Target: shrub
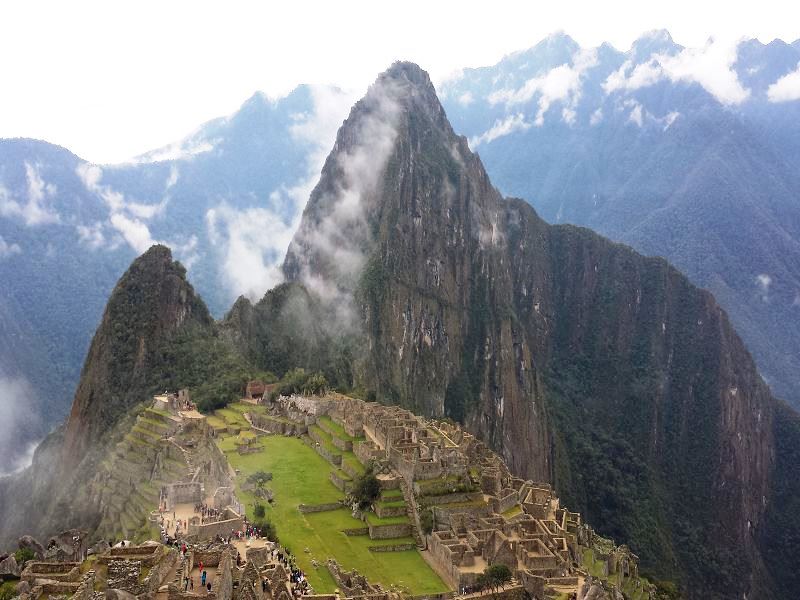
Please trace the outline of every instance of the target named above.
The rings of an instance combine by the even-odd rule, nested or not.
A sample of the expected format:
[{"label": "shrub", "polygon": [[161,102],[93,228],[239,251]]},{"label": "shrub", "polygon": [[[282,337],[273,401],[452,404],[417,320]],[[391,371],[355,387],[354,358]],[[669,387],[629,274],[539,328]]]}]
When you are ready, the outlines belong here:
[{"label": "shrub", "polygon": [[14,555],[16,562],[21,565],[26,561],[31,560],[35,558],[35,553],[28,548],[23,548],[16,551]]},{"label": "shrub", "polygon": [[259,503],[258,502],[255,506],[254,511],[254,516],[258,519],[263,519],[265,516],[265,508],[263,504]]},{"label": "shrub", "polygon": [[422,530],[425,535],[429,535],[433,531],[434,523],[434,517],[433,513],[431,509],[424,509],[420,514],[420,523]]}]

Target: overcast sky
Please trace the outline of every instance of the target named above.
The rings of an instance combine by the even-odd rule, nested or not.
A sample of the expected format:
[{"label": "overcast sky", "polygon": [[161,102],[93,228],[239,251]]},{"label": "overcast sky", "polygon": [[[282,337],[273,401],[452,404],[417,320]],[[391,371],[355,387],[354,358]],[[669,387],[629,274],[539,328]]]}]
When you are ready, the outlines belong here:
[{"label": "overcast sky", "polygon": [[800,37],[800,3],[787,0],[761,0],[732,8],[741,3],[682,0],[651,2],[635,0],[520,2],[485,0],[480,2],[424,0],[311,2],[296,0],[279,2],[125,1],[12,1],[0,3],[0,137],[32,136],[65,146],[84,158],[97,162],[116,162],[179,139],[207,119],[232,112],[257,89],[276,97],[300,83],[333,83],[349,89],[365,89],[377,74],[398,58],[416,61],[438,81],[460,67],[490,65],[509,52],[530,47],[550,33],[561,29],[587,47],[608,41],[623,51],[644,31],[666,27],[679,44],[699,47],[710,37],[732,40],[742,37],[757,37],[764,43],[778,37],[790,42]]}]

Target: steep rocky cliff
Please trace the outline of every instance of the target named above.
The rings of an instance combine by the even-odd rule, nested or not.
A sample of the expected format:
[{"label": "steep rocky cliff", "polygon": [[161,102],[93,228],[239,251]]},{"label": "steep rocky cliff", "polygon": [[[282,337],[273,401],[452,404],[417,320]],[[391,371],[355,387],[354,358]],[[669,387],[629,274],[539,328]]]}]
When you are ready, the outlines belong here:
[{"label": "steep rocky cliff", "polygon": [[767,597],[770,578],[756,539],[763,523],[773,464],[773,400],[726,316],[709,293],[696,288],[663,260],[647,258],[581,228],[547,226],[524,201],[503,199],[491,185],[479,159],[452,130],[426,73],[414,65],[399,62],[380,77],[343,124],[283,266],[289,279],[302,283],[346,318],[351,312],[364,341],[355,360],[354,381],[382,399],[433,415],[457,418],[492,444],[518,474],[555,481],[563,498],[602,530],[631,544],[654,574],[684,580],[692,597]]}]

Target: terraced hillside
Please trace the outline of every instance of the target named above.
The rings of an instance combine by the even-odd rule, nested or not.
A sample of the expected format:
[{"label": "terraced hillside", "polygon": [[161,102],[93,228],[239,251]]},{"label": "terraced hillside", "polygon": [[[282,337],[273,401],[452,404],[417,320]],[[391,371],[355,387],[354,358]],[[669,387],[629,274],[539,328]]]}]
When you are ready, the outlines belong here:
[{"label": "terraced hillside", "polygon": [[[267,518],[274,524],[281,543],[291,550],[317,593],[332,593],[337,586],[324,564],[333,557],[345,570],[356,569],[372,583],[406,588],[413,594],[431,594],[447,591],[448,587],[425,561],[417,548],[402,492],[398,489],[384,490],[376,508],[380,514],[370,512],[364,522],[352,516],[351,510],[340,503],[353,480],[364,472],[365,467],[353,452],[353,446],[364,439],[349,435],[330,418],[322,417],[300,437],[265,435],[250,425],[244,414],[254,421],[268,416],[264,407],[235,402],[213,416],[212,423],[216,423],[217,444],[237,472],[236,483],[237,495],[246,508],[248,518],[255,519],[255,505],[261,502],[247,484],[247,477],[258,471],[272,473],[270,486],[274,499],[273,504],[264,504]],[[258,432],[256,453],[243,449],[242,435]],[[286,424],[280,418],[272,417],[276,424]]]}]

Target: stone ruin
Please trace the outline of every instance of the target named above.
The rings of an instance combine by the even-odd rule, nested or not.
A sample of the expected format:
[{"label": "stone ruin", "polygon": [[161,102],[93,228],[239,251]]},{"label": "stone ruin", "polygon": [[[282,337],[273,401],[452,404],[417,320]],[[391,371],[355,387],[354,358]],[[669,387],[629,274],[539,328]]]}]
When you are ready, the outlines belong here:
[{"label": "stone ruin", "polygon": [[[401,487],[419,546],[427,546],[438,571],[459,594],[474,588],[480,574],[491,564],[504,564],[513,572],[518,593],[538,597],[560,593],[577,593],[579,580],[587,574],[581,570],[584,546],[593,542],[593,530],[581,521],[580,515],[564,508],[549,484],[523,480],[512,475],[502,459],[471,434],[452,423],[425,419],[397,406],[387,406],[334,394],[320,398],[280,398],[272,407],[273,418],[282,418],[309,426],[315,422],[325,429],[320,417],[327,416],[353,438],[352,450],[361,463],[377,465],[383,487]],[[628,577],[638,577],[638,558],[624,546],[598,558],[606,560],[608,573]],[[369,595],[375,592],[360,575],[343,572],[329,563],[331,571],[345,595]],[[420,514],[426,510],[433,519],[433,530],[427,537],[421,530]]]}]

